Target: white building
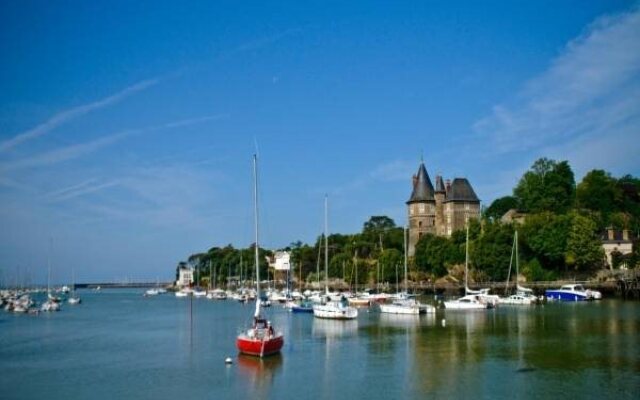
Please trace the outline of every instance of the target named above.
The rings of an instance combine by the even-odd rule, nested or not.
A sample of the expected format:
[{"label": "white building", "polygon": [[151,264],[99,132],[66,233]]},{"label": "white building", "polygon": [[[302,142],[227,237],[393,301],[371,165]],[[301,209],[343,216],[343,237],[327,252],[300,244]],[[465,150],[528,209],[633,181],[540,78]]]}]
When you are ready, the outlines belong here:
[{"label": "white building", "polygon": [[[605,252],[606,262],[610,269],[613,269],[612,257],[612,253],[616,252],[616,251],[623,255],[631,254],[633,250],[633,242],[630,237],[628,230],[619,231],[609,228],[602,239],[602,246]],[[622,264],[620,268],[626,268],[626,265]]]},{"label": "white building", "polygon": [[277,271],[286,271],[290,270],[290,260],[291,256],[289,252],[285,251],[276,251],[272,259],[269,259],[269,266]]},{"label": "white building", "polygon": [[194,269],[189,266],[183,266],[181,265],[178,269],[178,279],[176,282],[176,286],[181,287],[190,286],[194,281]]}]

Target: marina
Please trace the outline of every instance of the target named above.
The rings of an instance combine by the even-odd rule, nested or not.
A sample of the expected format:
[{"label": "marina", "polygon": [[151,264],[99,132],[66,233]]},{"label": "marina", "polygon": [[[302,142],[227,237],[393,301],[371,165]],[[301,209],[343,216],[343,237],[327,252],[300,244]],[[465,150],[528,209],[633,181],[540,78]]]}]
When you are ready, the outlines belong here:
[{"label": "marina", "polygon": [[[506,307],[468,312],[442,310],[421,316],[384,314],[368,309],[360,311],[356,320],[338,321],[315,318],[311,315],[292,313],[277,304],[268,309],[268,317],[288,338],[279,355],[262,359],[238,355],[233,338],[250,321],[254,304],[193,298],[185,301],[168,294],[144,298],[142,289],[108,289],[99,291],[77,290],[83,301],[80,306],[64,306],[60,312],[34,315],[0,313],[0,386],[7,398],[26,399],[43,398],[166,398],[187,396],[201,398],[297,398],[306,391],[320,398],[420,398],[426,396],[444,398],[512,398],[515,387],[522,391],[518,398],[554,397],[558,393],[590,398],[596,397],[635,398],[640,382],[640,356],[637,339],[640,332],[640,304],[608,298],[597,302],[553,303],[530,307]],[[224,364],[225,357],[232,357],[232,364]],[[421,297],[420,302],[429,303],[429,298]]]}]

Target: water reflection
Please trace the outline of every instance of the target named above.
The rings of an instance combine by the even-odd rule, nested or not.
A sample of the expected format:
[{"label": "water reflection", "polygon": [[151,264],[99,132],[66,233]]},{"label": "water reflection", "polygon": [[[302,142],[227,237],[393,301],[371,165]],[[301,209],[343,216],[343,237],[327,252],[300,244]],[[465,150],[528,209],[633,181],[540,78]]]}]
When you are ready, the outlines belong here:
[{"label": "water reflection", "polygon": [[405,332],[410,331],[415,331],[424,326],[434,326],[436,323],[436,314],[432,313],[421,315],[397,314],[380,313],[379,315],[378,326],[382,328],[391,328],[390,331],[396,330]]},{"label": "water reflection", "polygon": [[312,333],[314,337],[327,338],[342,338],[356,336],[358,331],[358,320],[338,320],[313,318]]},{"label": "water reflection", "polygon": [[242,386],[247,389],[247,394],[246,398],[267,398],[275,382],[276,377],[281,369],[283,362],[283,358],[281,354],[277,354],[266,358],[260,358],[239,354],[237,360],[239,377],[243,384]]}]

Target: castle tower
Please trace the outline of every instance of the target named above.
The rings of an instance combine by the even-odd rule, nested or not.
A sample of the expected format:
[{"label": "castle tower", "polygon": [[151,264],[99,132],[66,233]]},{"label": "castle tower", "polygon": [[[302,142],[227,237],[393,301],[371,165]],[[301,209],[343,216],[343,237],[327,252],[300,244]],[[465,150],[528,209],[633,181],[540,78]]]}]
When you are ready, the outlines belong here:
[{"label": "castle tower", "polygon": [[446,199],[446,191],[442,177],[438,174],[436,177],[436,184],[434,196],[435,198],[435,216],[436,234],[440,236],[445,235],[447,230],[446,231],[444,212],[444,203]]},{"label": "castle tower", "polygon": [[436,201],[434,195],[435,191],[423,162],[421,162],[417,174],[413,176],[413,188],[410,199],[406,203],[408,207],[409,232],[408,255],[413,256],[415,252],[415,246],[422,235],[427,233],[436,234]]},{"label": "castle tower", "polygon": [[444,235],[449,236],[456,230],[464,229],[470,219],[480,219],[480,201],[468,180],[465,178],[455,178],[450,185],[447,181],[446,190],[446,199],[444,205],[444,212],[445,228]]}]

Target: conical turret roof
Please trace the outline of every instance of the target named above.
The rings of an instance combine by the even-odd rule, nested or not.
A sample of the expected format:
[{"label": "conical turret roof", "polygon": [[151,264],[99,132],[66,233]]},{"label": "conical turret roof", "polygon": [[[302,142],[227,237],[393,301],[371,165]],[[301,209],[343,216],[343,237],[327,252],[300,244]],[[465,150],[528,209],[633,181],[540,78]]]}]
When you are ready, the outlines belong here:
[{"label": "conical turret roof", "polygon": [[448,189],[446,197],[446,201],[453,201],[476,202],[480,202],[469,182],[466,178],[455,178],[452,184]]},{"label": "conical turret roof", "polygon": [[434,196],[434,188],[431,181],[424,164],[425,163],[421,163],[419,167],[417,175],[414,175],[413,190],[410,198],[407,203],[419,202],[424,201],[435,201]]},{"label": "conical turret roof", "polygon": [[441,192],[443,193],[446,192],[443,180],[441,176],[437,174],[436,179],[436,186],[435,191],[436,193]]}]

